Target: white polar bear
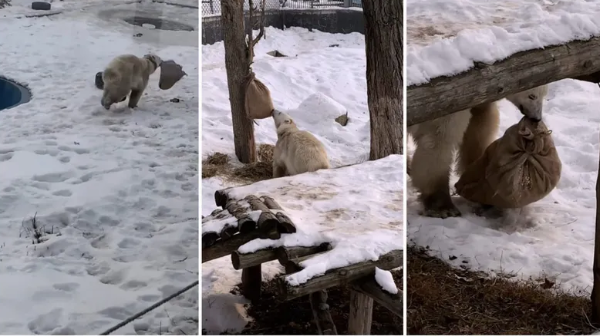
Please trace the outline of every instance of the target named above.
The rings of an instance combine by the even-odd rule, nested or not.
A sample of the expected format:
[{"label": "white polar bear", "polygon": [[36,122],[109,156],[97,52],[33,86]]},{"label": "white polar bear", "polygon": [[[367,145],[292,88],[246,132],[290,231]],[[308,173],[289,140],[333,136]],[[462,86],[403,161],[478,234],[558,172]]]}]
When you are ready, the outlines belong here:
[{"label": "white polar bear", "polygon": [[101,103],[104,108],[108,110],[112,104],[124,101],[129,94],[129,100],[128,105],[131,109],[136,107],[148,83],[149,76],[155,72],[162,62],[161,58],[151,53],[140,58],[134,55],[119,55],[111,61],[102,74],[104,85]]},{"label": "white polar bear", "polygon": [[272,115],[274,120],[277,132],[278,138],[273,155],[273,178],[289,175],[295,175],[307,172],[313,172],[322,169],[330,169],[327,153],[323,144],[309,132],[299,130],[291,117],[285,113],[280,111],[274,110]]}]

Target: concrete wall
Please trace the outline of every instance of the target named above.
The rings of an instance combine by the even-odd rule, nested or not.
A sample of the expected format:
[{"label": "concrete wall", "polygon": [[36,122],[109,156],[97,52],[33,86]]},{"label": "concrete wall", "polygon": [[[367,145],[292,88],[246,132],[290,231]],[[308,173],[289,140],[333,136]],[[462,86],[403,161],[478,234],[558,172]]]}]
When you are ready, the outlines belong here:
[{"label": "concrete wall", "polygon": [[[362,10],[340,8],[340,9],[309,10],[303,9],[269,10],[265,11],[265,27],[269,26],[281,29],[292,27],[299,27],[306,28],[310,30],[315,29],[323,32],[332,33],[349,33],[356,32],[364,34],[364,19]],[[214,16],[202,18],[202,45],[213,44],[222,40],[221,21],[221,16]],[[245,25],[249,26],[247,15]]]}]

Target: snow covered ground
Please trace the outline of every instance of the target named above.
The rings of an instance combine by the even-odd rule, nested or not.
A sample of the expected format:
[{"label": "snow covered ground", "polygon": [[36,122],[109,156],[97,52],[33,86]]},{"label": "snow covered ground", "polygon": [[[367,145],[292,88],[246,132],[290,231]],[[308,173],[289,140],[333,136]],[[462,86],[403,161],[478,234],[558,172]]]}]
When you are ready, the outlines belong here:
[{"label": "snow covered ground", "polygon": [[[561,179],[557,187],[549,196],[519,212],[515,211],[504,219],[493,220],[477,217],[459,196],[452,198],[463,214],[462,218],[436,219],[422,217],[417,214],[420,206],[416,198],[416,193],[409,183],[407,216],[408,224],[408,240],[422,246],[429,246],[434,253],[454,265],[463,265],[465,259],[472,268],[489,272],[515,272],[526,278],[544,276],[554,279],[566,289],[591,290],[595,216],[595,187],[598,168],[599,138],[598,126],[600,121],[597,107],[600,103],[600,90],[597,85],[568,79],[551,84],[545,103],[544,118],[550,129],[563,165]],[[522,118],[517,109],[504,99],[500,104],[501,118],[501,127],[498,137],[509,127]],[[513,233],[508,228],[515,225],[521,228]],[[409,146],[410,156],[415,146]],[[455,176],[451,182],[452,187],[457,180]],[[459,257],[450,262],[449,256]]]},{"label": "snow covered ground", "polygon": [[438,76],[458,74],[471,68],[475,61],[490,63],[503,59],[517,52],[559,44],[578,39],[584,40],[594,36],[600,36],[600,0],[526,0],[406,0],[408,45],[407,56],[407,86],[425,83]]},{"label": "snow covered ground", "polygon": [[[29,103],[0,112],[0,265],[0,332],[8,334],[98,334],[198,279],[198,61],[197,32],[160,32],[132,26],[110,15],[99,13],[107,9],[121,9],[133,12],[157,11],[174,15],[178,7],[152,4],[116,5],[115,1],[101,6],[105,1],[65,1],[52,3],[69,9],[58,15],[40,18],[23,18],[31,3],[13,0],[14,6],[0,10],[2,65],[0,75],[28,85],[34,97]],[[188,74],[168,92],[158,89],[158,73],[154,74],[137,110],[132,112],[122,104],[107,111],[100,106],[101,91],[94,88],[94,77],[114,56],[124,53],[143,55],[149,51],[180,63]],[[196,288],[115,332],[121,334],[198,333],[198,292]],[[33,244],[31,218],[36,214],[37,226],[44,232],[41,243]],[[189,9],[175,17],[197,27],[197,14],[190,14]],[[143,38],[133,37],[137,33],[143,33]],[[169,101],[179,97],[179,104]]]},{"label": "snow covered ground", "polygon": [[[352,262],[374,258],[378,255],[403,246],[403,156],[395,155],[380,160],[366,162],[369,150],[369,120],[366,90],[364,36],[357,34],[329,34],[298,28],[282,30],[267,28],[266,39],[259,42],[253,67],[257,77],[269,87],[276,108],[286,111],[293,117],[300,128],[310,131],[324,143],[333,167],[362,163],[361,164],[278,179],[263,181],[236,189],[237,196],[242,197],[249,193],[272,196],[285,210],[298,227],[297,234],[285,235],[279,241],[254,240],[241,247],[242,251],[250,251],[269,246],[291,245],[332,240],[335,248],[327,254],[306,263],[304,271],[287,278],[291,283],[302,282],[332,267],[340,267]],[[230,110],[225,72],[223,43],[203,47],[202,157],[215,152],[226,153],[235,162]],[[229,256],[202,264],[203,327],[210,333],[217,333],[228,329],[239,332],[247,322],[243,298],[229,293],[232,288],[241,281],[241,271],[234,271]],[[217,177],[202,180],[202,215],[208,215],[215,208],[214,191],[232,185]],[[256,143],[276,144],[276,135],[272,119],[263,119],[255,129]],[[269,279],[282,272],[277,261],[263,264],[263,279]],[[336,117],[347,112],[350,120],[344,128],[334,121]],[[265,54],[275,49],[289,57],[276,58]]]}]

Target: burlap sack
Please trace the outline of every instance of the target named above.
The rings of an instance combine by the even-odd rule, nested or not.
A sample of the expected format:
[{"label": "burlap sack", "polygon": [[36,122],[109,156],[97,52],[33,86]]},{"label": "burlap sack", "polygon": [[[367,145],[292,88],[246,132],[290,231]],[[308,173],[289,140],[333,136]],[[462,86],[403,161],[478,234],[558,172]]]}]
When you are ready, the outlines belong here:
[{"label": "burlap sack", "polygon": [[167,90],[169,89],[184,76],[187,75],[182,69],[182,66],[176,63],[172,60],[166,60],[168,61],[163,61],[160,65],[161,70],[160,71],[159,88],[163,90]]},{"label": "burlap sack", "polygon": [[269,89],[261,82],[255,78],[254,72],[248,76],[245,93],[245,110],[249,119],[264,119],[272,116],[274,108]]},{"label": "burlap sack", "polygon": [[560,178],[562,165],[552,139],[551,133],[543,122],[536,122],[524,117],[519,123],[508,128],[502,137],[491,144],[480,158],[466,168],[459,180],[455,185],[457,193],[461,196],[471,201],[500,208],[520,208],[537,201],[549,194],[556,186]]}]

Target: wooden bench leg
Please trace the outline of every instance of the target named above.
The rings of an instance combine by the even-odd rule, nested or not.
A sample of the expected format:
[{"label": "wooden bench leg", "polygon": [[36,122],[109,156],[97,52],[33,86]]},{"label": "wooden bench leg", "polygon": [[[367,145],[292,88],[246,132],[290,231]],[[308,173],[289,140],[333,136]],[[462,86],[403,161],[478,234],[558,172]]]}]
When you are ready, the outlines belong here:
[{"label": "wooden bench leg", "polygon": [[241,288],[243,296],[248,299],[252,302],[256,302],[260,299],[261,295],[262,273],[261,268],[261,264],[255,266],[244,268],[242,272],[242,288]]},{"label": "wooden bench leg", "polygon": [[352,290],[351,292],[349,317],[348,328],[348,335],[370,335],[372,321],[373,303],[373,299],[366,295]]}]

